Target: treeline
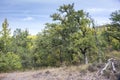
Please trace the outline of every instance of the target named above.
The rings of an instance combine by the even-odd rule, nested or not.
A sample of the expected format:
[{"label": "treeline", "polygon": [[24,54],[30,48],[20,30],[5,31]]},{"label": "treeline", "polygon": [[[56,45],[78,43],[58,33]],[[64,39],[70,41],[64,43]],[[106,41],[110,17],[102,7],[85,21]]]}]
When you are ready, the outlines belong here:
[{"label": "treeline", "polygon": [[71,65],[86,64],[96,62],[102,62],[106,60],[106,59],[110,57],[108,53],[111,51],[115,50],[120,51],[120,10],[111,13],[111,18],[109,19],[113,22],[111,24],[107,24],[102,26],[96,26],[94,25],[94,21],[87,12],[86,12],[82,10],[77,10],[77,12],[74,8],[74,4],[67,4],[69,5],[64,5],[59,7],[58,11],[52,15],[51,16],[52,20],[53,18],[53,23],[46,23],[46,25],[44,31],[34,36],[30,35],[28,30],[24,30],[18,29],[15,30],[12,36],[11,37],[9,26],[7,19],[6,18],[2,24],[2,29],[0,32],[0,72],[5,71],[24,69],[28,68],[29,69],[34,68],[51,66],[58,67],[62,65]]}]

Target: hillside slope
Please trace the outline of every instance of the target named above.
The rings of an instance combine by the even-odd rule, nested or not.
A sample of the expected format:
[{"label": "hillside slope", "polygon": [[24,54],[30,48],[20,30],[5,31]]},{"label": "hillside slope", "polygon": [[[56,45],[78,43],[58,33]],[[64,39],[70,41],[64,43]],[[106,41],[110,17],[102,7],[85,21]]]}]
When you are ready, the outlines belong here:
[{"label": "hillside slope", "polygon": [[83,65],[81,66],[74,66],[66,67],[54,68],[50,68],[33,71],[20,72],[6,73],[1,73],[0,76],[0,80],[118,80],[116,79],[115,79],[114,75],[112,76],[109,74],[108,74],[104,76],[99,76],[98,73],[98,69],[93,66],[91,67],[87,65]]}]

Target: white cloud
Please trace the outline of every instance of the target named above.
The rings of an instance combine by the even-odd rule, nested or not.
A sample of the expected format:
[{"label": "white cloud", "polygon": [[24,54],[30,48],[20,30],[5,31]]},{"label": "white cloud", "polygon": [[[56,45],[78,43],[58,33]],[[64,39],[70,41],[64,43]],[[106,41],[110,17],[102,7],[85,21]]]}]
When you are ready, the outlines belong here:
[{"label": "white cloud", "polygon": [[95,21],[96,26],[97,25],[100,25],[107,24],[111,22],[108,18],[104,17],[93,17]]},{"label": "white cloud", "polygon": [[105,11],[105,9],[99,8],[91,8],[87,9],[87,11],[94,12],[98,12]]},{"label": "white cloud", "polygon": [[116,10],[117,9],[113,9],[112,7],[112,9],[100,8],[87,8],[89,9],[85,9],[89,12],[97,13],[104,12],[112,12]]},{"label": "white cloud", "polygon": [[24,21],[30,21],[35,19],[32,17],[27,17],[22,20]]}]

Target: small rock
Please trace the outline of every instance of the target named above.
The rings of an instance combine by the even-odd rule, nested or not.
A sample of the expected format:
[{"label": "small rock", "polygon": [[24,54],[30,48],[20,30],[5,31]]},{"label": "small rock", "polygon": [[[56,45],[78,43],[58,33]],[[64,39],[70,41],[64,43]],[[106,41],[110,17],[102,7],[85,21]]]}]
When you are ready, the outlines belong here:
[{"label": "small rock", "polygon": [[50,74],[50,71],[46,71],[45,74]]}]

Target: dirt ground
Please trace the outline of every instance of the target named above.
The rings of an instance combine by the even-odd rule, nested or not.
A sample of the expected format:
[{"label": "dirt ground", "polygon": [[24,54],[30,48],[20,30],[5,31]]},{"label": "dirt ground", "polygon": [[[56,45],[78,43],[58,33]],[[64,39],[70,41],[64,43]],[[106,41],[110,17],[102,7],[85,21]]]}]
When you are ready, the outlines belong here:
[{"label": "dirt ground", "polygon": [[0,80],[109,80],[111,79],[106,79],[103,77],[99,77],[95,74],[98,72],[92,72],[92,73],[85,70],[82,70],[82,71],[78,68],[80,67],[68,67],[70,68],[66,67],[61,67],[63,68],[54,68],[39,70],[29,71],[23,72],[19,72],[5,73],[1,73],[0,76]]}]

